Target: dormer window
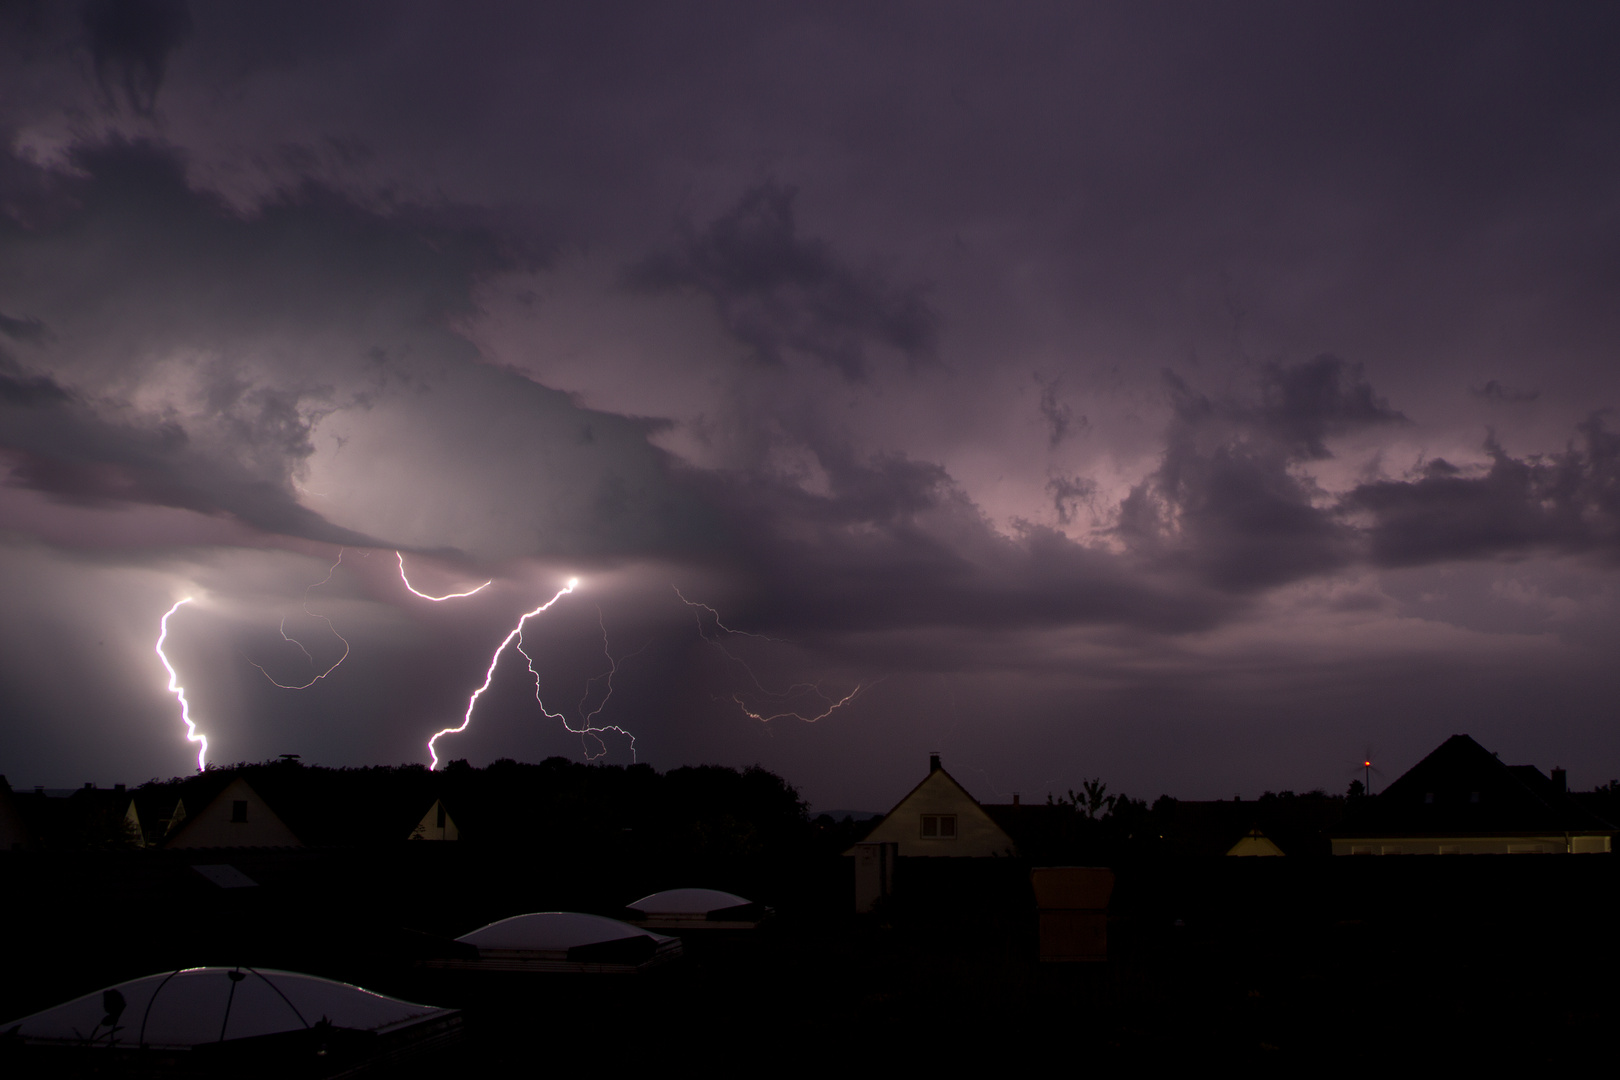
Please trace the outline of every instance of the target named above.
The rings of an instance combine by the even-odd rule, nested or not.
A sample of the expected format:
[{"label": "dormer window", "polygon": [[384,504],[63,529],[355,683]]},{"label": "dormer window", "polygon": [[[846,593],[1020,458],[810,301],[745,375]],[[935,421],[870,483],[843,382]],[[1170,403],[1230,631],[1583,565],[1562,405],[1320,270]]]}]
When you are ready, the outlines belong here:
[{"label": "dormer window", "polygon": [[957,836],[957,815],[945,815],[923,814],[921,818],[921,837],[925,839],[955,840]]}]

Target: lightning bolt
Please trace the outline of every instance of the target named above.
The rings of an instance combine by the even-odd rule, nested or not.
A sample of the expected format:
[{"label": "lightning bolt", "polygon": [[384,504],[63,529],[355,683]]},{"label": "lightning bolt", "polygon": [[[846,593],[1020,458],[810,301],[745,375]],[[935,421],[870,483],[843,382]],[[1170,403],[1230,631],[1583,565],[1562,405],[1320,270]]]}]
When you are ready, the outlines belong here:
[{"label": "lightning bolt", "polygon": [[870,683],[859,681],[850,692],[836,700],[824,692],[818,683],[796,683],[781,691],[771,690],[762,683],[750,664],[726,648],[718,634],[711,638],[705,628],[702,612],[708,612],[714,621],[717,631],[774,642],[782,640],[761,634],[730,628],[723,623],[717,610],[706,604],[689,600],[677,587],[671,585],[679,599],[694,610],[700,638],[715,647],[725,656],[744,670],[759,692],[769,698],[784,699],[808,693],[818,696],[827,707],[817,715],[809,716],[794,710],[786,710],[768,715],[750,708],[740,694],[734,693],[732,699],[747,717],[765,723],[780,719],[796,719],[806,723],[814,723],[825,718],[855,699]]},{"label": "lightning bolt", "polygon": [[199,743],[197,771],[204,771],[207,748],[206,736],[199,734],[189,712],[189,704],[185,695],[184,687],[179,684],[176,671],[162,649],[167,636],[169,618],[184,605],[192,602],[192,597],[185,597],[174,604],[160,619],[160,634],[156,643],[155,650],[169,676],[167,689],[176,696],[181,708],[181,717],[187,729],[186,741]]},{"label": "lightning bolt", "polygon": [[[764,715],[749,708],[739,695],[733,694],[733,700],[745,715],[755,720],[768,723],[774,720],[792,718],[808,723],[814,723],[824,718],[854,699],[864,689],[864,684],[857,684],[852,691],[835,702],[823,695],[823,699],[832,703],[819,715],[808,717],[792,711],[783,712],[772,715]],[[819,688],[815,687],[816,692],[820,694]]]},{"label": "lightning bolt", "polygon": [[[678,597],[689,607],[706,611],[713,617],[717,627],[727,633],[751,637],[768,641],[776,641],[780,640],[760,634],[747,631],[737,630],[728,627],[722,622],[718,611],[709,605],[687,599],[677,586],[671,585]],[[700,636],[703,632],[701,614],[698,618]]]},{"label": "lightning bolt", "polygon": [[[493,655],[482,684],[470,697],[463,720],[458,726],[441,730],[432,736],[427,744],[431,759],[430,770],[437,769],[439,761],[436,751],[436,742],[443,736],[463,732],[469,726],[478,700],[488,690],[501,657],[512,643],[521,637],[522,631],[528,620],[545,612],[565,595],[572,593],[578,584],[578,578],[571,578],[549,601],[524,614],[498,647]],[[401,558],[401,568],[403,577],[403,563]],[[436,598],[423,596],[431,600]]]},{"label": "lightning bolt", "polygon": [[412,586],[407,578],[402,554],[396,551],[401,579],[407,589],[416,596],[434,602],[440,602],[448,599],[469,597],[481,591],[493,582],[488,581],[466,592],[450,593],[443,596],[432,596],[421,592]]},{"label": "lightning bolt", "polygon": [[[631,759],[636,760],[635,735],[616,725],[592,726],[591,721],[604,710],[613,692],[612,678],[617,672],[617,662],[610,652],[608,637],[600,607],[598,607],[599,625],[602,629],[604,654],[609,664],[609,670],[588,680],[583,694],[577,707],[581,717],[582,728],[575,728],[562,713],[551,713],[541,700],[540,673],[535,669],[533,659],[523,648],[522,634],[518,635],[517,650],[525,659],[535,683],[535,699],[543,715],[548,718],[561,721],[566,730],[580,735],[587,761],[606,755],[608,749],[599,734],[611,731],[630,739]],[[606,694],[593,710],[585,711],[593,686],[601,679],[606,679]],[[599,749],[594,755],[590,751],[586,738],[594,739]]]},{"label": "lightning bolt", "polygon": [[[332,633],[344,646],[343,653],[331,666],[302,685],[282,684],[277,680],[261,665],[247,657],[249,663],[260,671],[272,684],[283,689],[298,690],[308,689],[324,679],[340,666],[350,653],[350,643],[338,632],[328,617],[311,612],[308,607],[309,590],[326,585],[331,579],[342,562],[346,548],[340,548],[337,560],[329,569],[328,574],[320,581],[306,587],[303,605],[304,613],[308,616],[325,622]],[[301,642],[285,633],[285,617],[280,623],[280,633],[284,640],[297,646],[313,664],[313,658],[309,651]]]}]

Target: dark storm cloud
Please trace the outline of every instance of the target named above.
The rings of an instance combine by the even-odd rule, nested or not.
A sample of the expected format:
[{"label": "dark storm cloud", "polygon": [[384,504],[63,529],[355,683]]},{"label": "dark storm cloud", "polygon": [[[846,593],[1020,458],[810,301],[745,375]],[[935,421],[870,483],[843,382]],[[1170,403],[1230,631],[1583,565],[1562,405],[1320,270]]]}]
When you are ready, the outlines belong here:
[{"label": "dark storm cloud", "polygon": [[[448,206],[364,210],[333,191],[306,184],[243,214],[188,185],[178,153],[156,144],[110,143],[75,149],[77,175],[54,178],[71,196],[71,208],[49,224],[0,220],[0,284],[71,333],[31,333],[34,322],[6,323],[34,369],[10,363],[0,374],[0,446],[12,451],[11,483],[82,504],[151,504],[233,516],[264,531],[328,542],[461,550],[478,558],[541,553],[619,555],[689,543],[703,516],[670,484],[664,455],[646,443],[657,424],[578,408],[568,397],[488,364],[451,325],[473,312],[472,291],[485,274],[533,260],[520,235],[497,241],[474,210]],[[324,424],[341,463],[376,454],[399,488],[377,494],[377,464],[348,469],[346,495],[321,514],[302,503],[296,483],[305,477]]]},{"label": "dark storm cloud", "polygon": [[86,0],[81,12],[97,79],[105,92],[115,93],[113,83],[123,90],[127,105],[138,114],[149,115],[155,106],[157,95],[163,83],[169,55],[186,41],[192,32],[191,14],[186,0]]},{"label": "dark storm cloud", "polygon": [[1493,379],[1486,382],[1483,386],[1470,388],[1470,393],[1475,397],[1490,401],[1518,404],[1532,402],[1541,397],[1538,390],[1517,388],[1506,385],[1497,380]]},{"label": "dark storm cloud", "polygon": [[1110,624],[1173,634],[1213,626],[1242,603],[1179,575],[1160,573],[1133,560],[1090,548],[1046,527],[1027,524],[1011,537],[996,531],[943,469],[927,463],[889,457],[864,462],[848,458],[828,462],[829,492],[816,494],[760,475],[715,472],[693,475],[692,480],[726,516],[737,543],[730,564],[756,585],[759,624],[793,635],[832,640],[847,634],[937,628],[992,631]]},{"label": "dark storm cloud", "polygon": [[0,402],[16,406],[33,406],[41,404],[62,404],[71,400],[71,394],[54,380],[48,376],[33,374],[22,370],[5,353],[0,353]]},{"label": "dark storm cloud", "polygon": [[1081,477],[1068,477],[1058,476],[1049,480],[1046,486],[1047,493],[1052,497],[1053,507],[1060,524],[1068,525],[1074,522],[1080,505],[1092,503],[1096,496],[1096,485],[1094,481]]},{"label": "dark storm cloud", "polygon": [[1341,567],[1352,559],[1350,532],[1314,504],[1314,486],[1289,470],[1295,462],[1328,456],[1322,441],[1328,432],[1389,420],[1364,383],[1343,381],[1344,364],[1325,357],[1296,366],[1268,365],[1261,371],[1261,403],[1258,407],[1207,397],[1167,370],[1165,379],[1174,411],[1158,470],[1131,491],[1121,504],[1116,532],[1133,551],[1165,563],[1192,566],[1213,586],[1239,593],[1256,591]]},{"label": "dark storm cloud", "polygon": [[1609,431],[1600,413],[1579,424],[1578,437],[1563,452],[1519,459],[1507,453],[1493,436],[1484,443],[1492,464],[1484,476],[1471,477],[1442,459],[1430,462],[1419,479],[1404,481],[1389,480],[1360,485],[1345,497],[1340,507],[1349,515],[1364,514],[1370,519],[1366,527],[1372,561],[1381,566],[1409,566],[1503,556],[1521,556],[1534,551],[1599,552],[1612,559],[1620,556],[1620,434]]},{"label": "dark storm cloud", "polygon": [[1362,366],[1325,354],[1310,361],[1291,365],[1274,362],[1265,364],[1261,372],[1262,403],[1256,419],[1286,446],[1289,454],[1310,460],[1330,457],[1324,440],[1329,436],[1371,426],[1407,422],[1407,418],[1377,395],[1364,377]]},{"label": "dark storm cloud", "polygon": [[36,319],[16,318],[0,313],[0,333],[20,342],[35,342],[43,340],[47,333],[43,323]]},{"label": "dark storm cloud", "polygon": [[1058,393],[1061,377],[1044,383],[1037,372],[1034,379],[1042,387],[1038,409],[1041,417],[1047,428],[1049,448],[1055,449],[1071,434],[1084,431],[1089,425],[1088,417],[1080,415],[1077,420],[1072,406],[1059,398]]},{"label": "dark storm cloud", "polygon": [[[182,506],[304,538],[364,537],[506,564],[508,590],[565,557],[621,604],[588,639],[672,605],[665,576],[710,582],[728,617],[804,644],[804,668],[949,672],[952,680],[1043,668],[1041,684],[989,687],[952,730],[944,678],[808,730],[772,725],[771,743],[823,746],[822,780],[946,735],[996,753],[1090,762],[1110,740],[1156,785],[1171,741],[1202,754],[1187,776],[1290,768],[1379,715],[1395,730],[1453,721],[1476,667],[1528,672],[1525,712],[1546,709],[1546,657],[1569,626],[1613,629],[1615,438],[1597,421],[1560,452],[1569,424],[1615,397],[1620,72],[1613,9],[1495,4],[1185,6],[962,3],[462,6],[302,2],[253,5],[180,5],[120,4],[0,6],[7,28],[47,12],[0,66],[0,344],[0,442],[14,482],[74,503]],[[364,760],[438,726],[484,658],[483,630],[459,636],[467,654],[419,684],[449,705],[401,701],[396,672],[418,668],[377,634],[355,634],[357,661],[309,696],[270,695],[248,721],[267,741],[321,694],[351,695],[304,750]],[[107,686],[108,713],[151,677],[150,632],[196,553],[130,551],[123,599],[86,587],[69,607],[18,557],[5,633],[30,640],[36,610],[96,628],[118,613],[132,660]],[[720,683],[680,698],[684,656],[640,697],[662,761],[764,753],[725,721]],[[7,678],[75,740],[94,727],[62,699]],[[1605,716],[1592,680],[1560,680],[1569,714]],[[46,505],[59,538],[120,517]],[[1500,433],[1484,466],[1458,455],[1488,417]],[[297,606],[310,556],[262,591]],[[1498,603],[1524,611],[1497,625],[1443,612]],[[1556,562],[1571,580],[1550,591],[1516,570]],[[154,691],[145,707],[167,740],[173,702]],[[1373,687],[1364,676],[1392,653],[1406,674]],[[96,144],[109,130],[185,149]],[[273,557],[245,549],[217,583]],[[1380,471],[1417,454],[1429,461],[1408,476]],[[1119,694],[1076,690],[1077,668]],[[425,630],[421,656],[447,651]]]},{"label": "dark storm cloud", "polygon": [[[227,514],[264,531],[341,544],[375,546],[377,542],[353,531],[336,527],[300,505],[289,484],[255,474],[240,463],[192,447],[185,429],[173,420],[136,427],[100,416],[85,401],[47,376],[29,375],[0,360],[0,446],[12,460],[6,484],[49,494],[54,499],[81,505],[152,505],[186,509],[205,514]],[[284,418],[272,418],[271,427],[284,427]]]},{"label": "dark storm cloud", "polygon": [[850,380],[864,379],[870,366],[869,349],[875,344],[895,350],[914,363],[932,359],[939,320],[917,287],[895,287],[874,272],[860,272],[841,260],[824,240],[799,237],[794,215],[795,189],[768,182],[746,192],[736,206],[700,232],[688,230],[680,250],[653,256],[630,268],[629,282],[642,289],[695,288],[711,297],[726,328],[766,363],[779,364],[790,354],[801,353],[833,368]]}]

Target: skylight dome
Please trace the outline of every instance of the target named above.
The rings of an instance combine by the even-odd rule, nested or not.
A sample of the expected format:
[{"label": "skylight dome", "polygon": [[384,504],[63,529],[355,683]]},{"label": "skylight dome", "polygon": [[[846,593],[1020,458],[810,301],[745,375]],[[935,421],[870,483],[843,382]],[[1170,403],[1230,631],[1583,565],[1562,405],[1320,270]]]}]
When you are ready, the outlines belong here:
[{"label": "skylight dome", "polygon": [[395,999],[351,985],[304,974],[248,968],[200,967],[144,977],[106,988],[0,1027],[0,1036],[21,1041],[26,1046],[92,1051],[195,1051],[255,1040],[254,1046],[276,1045],[296,1050],[308,1042],[308,1053],[326,1056],[326,1042],[334,1040],[353,1050],[357,1045],[343,1036],[367,1036],[361,1057],[380,1049],[379,1036],[392,1047],[422,1039],[440,1043],[459,1030],[459,1012]]},{"label": "skylight dome", "polygon": [[771,908],[737,895],[717,890],[697,888],[679,888],[651,894],[627,905],[627,910],[634,924],[645,927],[664,929],[751,929],[772,912]]}]

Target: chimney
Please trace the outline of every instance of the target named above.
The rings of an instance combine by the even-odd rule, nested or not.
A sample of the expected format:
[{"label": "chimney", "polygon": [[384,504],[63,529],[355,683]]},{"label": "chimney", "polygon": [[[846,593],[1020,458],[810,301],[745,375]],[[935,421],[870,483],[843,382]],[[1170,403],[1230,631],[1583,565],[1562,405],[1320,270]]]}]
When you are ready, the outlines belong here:
[{"label": "chimney", "polygon": [[126,785],[122,783],[118,783],[114,785],[114,792],[120,794],[126,793]]},{"label": "chimney", "polygon": [[1554,787],[1559,794],[1563,794],[1567,793],[1567,777],[1566,770],[1561,767],[1556,767],[1552,770],[1551,777]]},{"label": "chimney", "polygon": [[930,773],[941,770],[940,756],[938,752],[930,754]]},{"label": "chimney", "polygon": [[93,782],[87,782],[84,786],[84,790],[95,790],[95,786]]},{"label": "chimney", "polygon": [[1020,805],[1020,792],[1013,792],[1013,799],[1012,803],[1015,807]]}]

